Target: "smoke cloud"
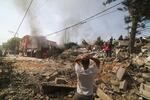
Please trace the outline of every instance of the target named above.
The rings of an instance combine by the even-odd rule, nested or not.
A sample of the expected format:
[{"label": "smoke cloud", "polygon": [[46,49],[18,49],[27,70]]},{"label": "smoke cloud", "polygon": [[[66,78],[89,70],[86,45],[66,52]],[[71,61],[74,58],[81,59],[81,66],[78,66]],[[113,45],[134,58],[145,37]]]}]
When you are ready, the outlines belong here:
[{"label": "smoke cloud", "polygon": [[[48,33],[52,33],[59,30],[74,24],[86,18],[106,9],[106,7],[102,5],[103,1],[106,1],[104,0],[34,0],[34,1],[30,10],[28,14],[28,19],[32,34],[35,33],[40,33],[44,35]],[[65,31],[58,33],[55,35],[48,37],[48,38],[58,42],[61,43],[73,41],[74,42],[79,42],[79,43],[84,39],[89,42],[94,40],[99,36],[106,40],[110,38],[114,34],[122,34],[124,29],[124,21],[122,20],[124,16],[123,14],[119,14],[113,13],[115,14],[110,14],[109,16],[105,16],[101,18],[99,18],[89,22],[85,22],[85,24],[82,24],[72,28],[68,29]],[[29,3],[27,0],[16,0],[16,3],[18,7],[24,11]]]},{"label": "smoke cloud", "polygon": [[[31,31],[31,34],[34,36],[36,36],[40,34],[41,33],[41,29],[38,23],[39,21],[33,17],[37,16],[36,15],[36,12],[35,5],[37,5],[37,1],[36,3],[35,0],[33,0],[33,4],[29,9],[28,13],[27,14],[28,23],[30,27]],[[15,0],[15,3],[21,12],[22,13],[24,14],[28,8],[29,7],[29,3],[32,1],[24,0]]]}]

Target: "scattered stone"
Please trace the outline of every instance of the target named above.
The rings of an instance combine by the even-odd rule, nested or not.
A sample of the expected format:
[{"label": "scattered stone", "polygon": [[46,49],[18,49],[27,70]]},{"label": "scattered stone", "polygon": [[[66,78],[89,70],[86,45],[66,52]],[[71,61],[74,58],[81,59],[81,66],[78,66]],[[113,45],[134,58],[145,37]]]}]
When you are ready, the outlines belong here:
[{"label": "scattered stone", "polygon": [[133,64],[137,65],[138,66],[143,66],[145,63],[144,59],[138,56],[137,57],[133,59]]},{"label": "scattered stone", "polygon": [[103,83],[101,83],[100,86],[101,89],[104,90],[107,88],[105,84]]},{"label": "scattered stone", "polygon": [[97,94],[99,98],[100,96],[100,100],[112,100],[112,98],[110,97],[99,88],[97,90]]},{"label": "scattered stone", "polygon": [[142,77],[146,79],[150,80],[150,73],[142,73]]},{"label": "scattered stone", "polygon": [[150,56],[145,59],[145,64],[148,66],[150,66]]},{"label": "scattered stone", "polygon": [[56,78],[55,80],[55,84],[67,84],[68,83],[66,79],[64,78]]},{"label": "scattered stone", "polygon": [[128,84],[126,80],[122,81],[120,83],[119,89],[126,90],[127,88],[127,84]]},{"label": "scattered stone", "polygon": [[149,100],[150,100],[150,85],[145,84],[141,83],[140,88],[140,93],[142,96],[143,97]]},{"label": "scattered stone", "polygon": [[140,83],[143,83],[145,80],[143,78],[139,78],[136,80]]},{"label": "scattered stone", "polygon": [[112,86],[113,91],[119,93],[120,91],[119,87],[117,86],[112,85],[111,88]]},{"label": "scattered stone", "polygon": [[119,86],[119,81],[117,80],[110,80],[110,82],[112,85]]},{"label": "scattered stone", "polygon": [[74,96],[70,94],[66,97],[71,98]]},{"label": "scattered stone", "polygon": [[114,67],[113,67],[112,71],[113,73],[117,73],[117,72],[119,68],[118,66]]},{"label": "scattered stone", "polygon": [[141,48],[141,50],[143,53],[148,51],[149,50],[145,48]]},{"label": "scattered stone", "polygon": [[47,96],[46,95],[45,100],[49,100],[49,97]]},{"label": "scattered stone", "polygon": [[117,72],[117,74],[116,74],[118,79],[121,80],[122,80],[123,77],[125,73],[125,68],[120,67]]}]

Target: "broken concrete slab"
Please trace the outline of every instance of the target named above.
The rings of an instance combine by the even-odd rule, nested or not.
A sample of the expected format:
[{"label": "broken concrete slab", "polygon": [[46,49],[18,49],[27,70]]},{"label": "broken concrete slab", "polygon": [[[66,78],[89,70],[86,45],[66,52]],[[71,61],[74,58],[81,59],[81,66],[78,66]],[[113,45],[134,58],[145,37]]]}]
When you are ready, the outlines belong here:
[{"label": "broken concrete slab", "polygon": [[55,78],[55,84],[67,84],[68,83],[66,79],[64,78]]},{"label": "broken concrete slab", "polygon": [[115,86],[113,85],[111,86],[114,92],[120,93],[120,90],[118,86]]},{"label": "broken concrete slab", "polygon": [[150,85],[145,84],[141,83],[140,88],[140,93],[142,96],[143,97],[149,100],[150,100]]},{"label": "broken concrete slab", "polygon": [[97,99],[94,100],[114,100],[110,97],[99,88],[97,90],[97,94],[99,98]]},{"label": "broken concrete slab", "polygon": [[119,80],[123,80],[122,79],[124,75],[126,70],[125,69],[125,68],[120,67],[118,70],[116,75]]},{"label": "broken concrete slab", "polygon": [[0,75],[1,75],[3,71],[2,70],[1,68],[0,70]]},{"label": "broken concrete slab", "polygon": [[112,85],[119,86],[119,81],[117,80],[110,80],[110,82]]},{"label": "broken concrete slab", "polygon": [[142,53],[143,52],[147,52],[149,50],[146,48],[141,48]]},{"label": "broken concrete slab", "polygon": [[139,78],[138,77],[137,82],[142,83],[145,81],[143,78]]},{"label": "broken concrete slab", "polygon": [[142,77],[146,79],[150,80],[150,73],[142,73]]},{"label": "broken concrete slab", "polygon": [[126,90],[127,88],[127,83],[128,85],[127,80],[123,80],[125,81],[121,81],[119,87],[119,89]]},{"label": "broken concrete slab", "polygon": [[138,66],[143,66],[145,63],[144,58],[142,58],[138,56],[132,59],[132,63]]},{"label": "broken concrete slab", "polygon": [[145,65],[150,66],[150,56],[146,58],[145,61]]}]

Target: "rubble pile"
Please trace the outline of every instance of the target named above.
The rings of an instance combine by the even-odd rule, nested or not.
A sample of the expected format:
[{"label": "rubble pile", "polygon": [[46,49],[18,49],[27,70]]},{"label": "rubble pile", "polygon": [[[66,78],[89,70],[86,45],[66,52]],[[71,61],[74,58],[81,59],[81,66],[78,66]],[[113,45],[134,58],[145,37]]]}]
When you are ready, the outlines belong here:
[{"label": "rubble pile", "polygon": [[[69,95],[67,94],[74,92],[76,87],[76,76],[73,68],[70,68],[73,66],[72,63],[68,62],[58,61],[60,60],[42,59],[29,58],[23,57],[12,58],[14,57],[11,58],[6,58],[4,59],[5,63],[10,63],[11,67],[9,66],[8,68],[12,68],[12,74],[7,75],[7,72],[5,76],[9,77],[9,85],[1,91],[0,90],[1,95],[0,98],[5,99],[20,99],[18,100],[25,99],[48,100],[51,98],[58,100],[57,98],[59,98],[62,94],[63,96],[64,97]],[[60,89],[66,89],[60,94],[58,96],[58,93],[60,93]],[[6,82],[0,83],[3,85],[8,82],[4,81]],[[48,91],[50,89],[51,92],[46,92],[44,91]],[[56,90],[51,88],[59,88]],[[5,77],[4,79],[6,80],[7,78]],[[72,93],[71,98],[73,95]]]},{"label": "rubble pile", "polygon": [[90,52],[85,48],[79,48],[77,49],[71,48],[67,50],[66,50],[61,54],[59,55],[57,59],[62,60],[68,61],[67,60],[71,62],[74,62],[75,58],[80,54],[86,53]]},{"label": "rubble pile", "polygon": [[[149,48],[147,43],[144,47],[148,48],[143,52],[141,52],[137,55],[133,54],[130,58],[126,59],[118,60],[114,59],[108,60],[109,59],[104,59],[102,64],[101,65],[101,69],[96,79],[96,83],[98,88],[102,90],[105,94],[106,95],[102,95],[103,94],[100,90],[96,90],[98,91],[97,94],[98,94],[101,96],[104,96],[104,99],[106,97],[110,98],[108,100],[112,99],[113,100],[137,100],[143,98],[150,100],[150,93],[149,89],[150,85],[150,53]],[[100,92],[102,94],[100,95],[99,92]],[[125,59],[125,56],[124,57]]]},{"label": "rubble pile", "polygon": [[11,76],[10,78],[10,76],[12,72],[12,70],[10,66],[5,64],[0,61],[0,87],[4,87],[7,86],[10,81]]},{"label": "rubble pile", "polygon": [[[10,63],[6,63],[2,62],[0,64],[0,89],[1,87],[0,92],[0,99],[3,100],[16,100],[27,99],[40,98],[37,93],[39,92],[34,89],[36,89],[34,84],[29,87],[28,87],[31,82],[29,83],[30,82],[26,79],[30,76],[28,76],[24,73],[20,74],[15,72],[14,70],[13,72],[13,68],[14,67],[10,66]],[[34,88],[31,88],[32,87]]]},{"label": "rubble pile", "polygon": [[[97,91],[95,94],[96,100],[136,100],[144,98],[150,99],[150,59],[150,42],[146,43],[141,46],[141,52],[138,54],[134,54],[129,57],[129,54],[126,46],[122,46],[118,48],[113,49],[113,57],[105,57],[101,46],[94,46],[100,43],[97,42],[93,45],[88,44],[85,40],[82,42],[84,46],[80,46],[74,43],[67,43],[63,49],[54,48],[54,52],[50,52],[56,56],[45,59],[41,59],[26,57],[6,57],[3,60],[6,64],[0,63],[0,87],[3,87],[0,91],[0,99],[11,99],[28,100],[32,99],[37,100],[63,100],[63,98],[67,98],[64,100],[72,100],[72,96],[74,95],[77,81],[75,72],[74,67],[74,60],[79,54],[83,54],[87,53],[95,57],[100,59],[101,63],[100,68],[98,71],[98,74],[95,79],[95,86]],[[118,45],[122,45],[121,42]],[[88,49],[89,45],[91,49]],[[100,40],[99,38],[96,40]]]}]

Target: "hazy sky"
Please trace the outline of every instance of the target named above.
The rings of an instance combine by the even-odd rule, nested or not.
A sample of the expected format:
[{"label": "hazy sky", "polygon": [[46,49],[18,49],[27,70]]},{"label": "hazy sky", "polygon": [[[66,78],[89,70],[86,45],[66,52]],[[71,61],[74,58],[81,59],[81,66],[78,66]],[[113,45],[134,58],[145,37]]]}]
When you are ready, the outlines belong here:
[{"label": "hazy sky", "polygon": [[[76,23],[86,18],[106,9],[107,8],[117,3],[117,2],[114,3],[106,7],[102,5],[103,0],[34,0],[32,5],[27,16],[24,21],[18,33],[18,37],[22,37],[27,34],[31,34],[31,29],[32,31],[36,29],[37,33],[41,35],[45,35],[49,33],[52,33],[59,30]],[[109,39],[112,36],[117,37],[122,34],[126,34],[127,32],[125,29],[124,19],[125,13],[118,11],[115,12],[110,14],[90,21],[76,27],[66,30],[66,34],[67,32],[69,37],[68,39],[71,41],[80,41],[83,39],[88,40],[86,41],[91,41],[95,40],[98,36],[100,36],[105,40]],[[15,35],[11,31],[15,32],[27,8],[29,4],[30,0],[0,0],[0,31],[0,44],[2,44],[2,42],[6,42],[9,38],[13,37]],[[64,35],[65,32],[61,32],[51,36],[47,37],[48,39],[59,42],[59,43],[62,42]],[[108,12],[114,11],[114,9],[113,9]],[[145,30],[145,34],[148,33]]]}]

